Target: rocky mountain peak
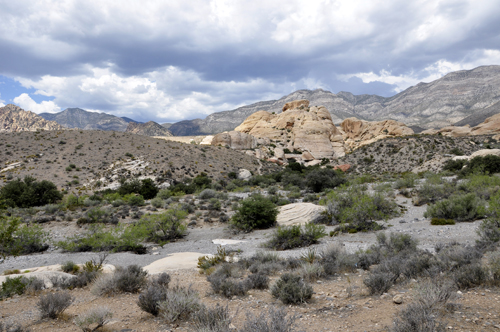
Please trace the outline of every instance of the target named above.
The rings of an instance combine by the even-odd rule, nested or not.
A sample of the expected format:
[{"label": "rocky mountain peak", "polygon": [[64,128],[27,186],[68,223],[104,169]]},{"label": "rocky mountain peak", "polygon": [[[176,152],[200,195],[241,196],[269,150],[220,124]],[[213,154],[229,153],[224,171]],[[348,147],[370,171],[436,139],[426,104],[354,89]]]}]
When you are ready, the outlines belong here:
[{"label": "rocky mountain peak", "polygon": [[26,111],[15,105],[9,104],[0,108],[0,132],[13,132],[26,131],[49,130],[62,130],[66,128],[53,121],[48,121],[36,114],[30,111]]},{"label": "rocky mountain peak", "polygon": [[140,135],[147,136],[173,136],[171,132],[168,129],[157,123],[152,121],[148,121],[150,122],[142,123],[130,122],[127,127],[125,131]]}]

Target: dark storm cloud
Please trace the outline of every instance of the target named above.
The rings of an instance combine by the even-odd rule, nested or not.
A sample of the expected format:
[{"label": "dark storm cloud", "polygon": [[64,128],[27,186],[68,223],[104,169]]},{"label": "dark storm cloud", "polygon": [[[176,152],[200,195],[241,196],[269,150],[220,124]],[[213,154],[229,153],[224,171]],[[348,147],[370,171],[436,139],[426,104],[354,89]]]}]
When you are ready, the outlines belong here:
[{"label": "dark storm cloud", "polygon": [[[136,114],[142,119],[182,119],[196,117],[261,100],[277,98],[296,89],[320,87],[334,92],[347,91],[357,94],[375,94],[389,96],[421,80],[435,79],[450,71],[499,61],[500,6],[489,0],[463,1],[315,1],[262,1],[248,2],[216,0],[118,2],[110,1],[15,1],[0,0],[3,19],[0,23],[0,74],[16,79],[27,88],[35,89],[41,95],[54,98],[54,107],[77,107],[112,112],[129,116]],[[27,95],[18,101],[29,102],[36,112],[37,103],[31,103]],[[44,110],[53,104],[45,104]]]}]

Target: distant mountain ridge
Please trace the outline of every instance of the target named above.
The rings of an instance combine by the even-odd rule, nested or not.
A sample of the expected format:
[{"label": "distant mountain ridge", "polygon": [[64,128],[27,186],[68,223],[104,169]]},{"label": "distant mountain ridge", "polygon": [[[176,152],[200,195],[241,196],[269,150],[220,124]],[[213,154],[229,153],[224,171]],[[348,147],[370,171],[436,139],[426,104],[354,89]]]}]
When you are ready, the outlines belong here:
[{"label": "distant mountain ridge", "polygon": [[[334,123],[338,124],[343,120],[350,117],[367,120],[376,121],[391,119],[402,122],[409,126],[417,126],[425,129],[443,127],[460,121],[492,106],[500,101],[500,66],[481,66],[471,70],[463,70],[450,73],[441,78],[429,83],[420,83],[388,98],[375,95],[354,95],[348,92],[340,92],[336,94],[321,89],[311,90],[299,90],[277,100],[263,101],[228,111],[214,113],[203,119],[187,120],[172,124],[168,129],[176,136],[213,134],[232,130],[240,124],[250,115],[260,110],[279,113],[285,103],[303,98],[309,100],[311,106],[325,106],[331,114]],[[474,121],[483,122],[479,118]]]},{"label": "distant mountain ridge", "polygon": [[66,129],[56,122],[46,120],[40,116],[32,112],[24,110],[17,106],[12,104],[9,104],[3,107],[0,107],[0,132],[15,132],[24,131],[51,130],[62,130]]},{"label": "distant mountain ridge", "polygon": [[67,128],[77,128],[87,130],[119,131],[124,132],[126,129],[129,123],[137,122],[129,118],[123,117],[121,118],[110,114],[104,113],[89,112],[79,108],[70,108],[58,113],[40,113],[39,115],[45,119],[50,121],[54,121]]},{"label": "distant mountain ridge", "polygon": [[157,123],[152,121],[148,121],[150,122],[142,123],[130,122],[126,128],[126,132],[130,132],[136,134],[146,136],[173,136],[171,132],[168,129]]}]

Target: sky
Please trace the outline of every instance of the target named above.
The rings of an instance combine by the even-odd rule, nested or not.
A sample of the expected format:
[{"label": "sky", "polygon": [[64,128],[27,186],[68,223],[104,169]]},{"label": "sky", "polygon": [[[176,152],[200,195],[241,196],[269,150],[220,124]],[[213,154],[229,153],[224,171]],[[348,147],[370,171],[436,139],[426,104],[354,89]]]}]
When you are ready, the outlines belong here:
[{"label": "sky", "polygon": [[277,99],[299,89],[324,89],[332,92],[347,91],[357,94],[375,94],[388,97],[420,82],[430,82],[452,71],[470,69],[483,65],[500,65],[500,0],[306,0],[140,0],[73,0],[0,0],[0,106],[11,103],[36,113],[48,112],[53,113],[74,107],[129,117],[138,121],[174,122],[196,118],[203,118],[214,112],[229,110],[263,100]]}]

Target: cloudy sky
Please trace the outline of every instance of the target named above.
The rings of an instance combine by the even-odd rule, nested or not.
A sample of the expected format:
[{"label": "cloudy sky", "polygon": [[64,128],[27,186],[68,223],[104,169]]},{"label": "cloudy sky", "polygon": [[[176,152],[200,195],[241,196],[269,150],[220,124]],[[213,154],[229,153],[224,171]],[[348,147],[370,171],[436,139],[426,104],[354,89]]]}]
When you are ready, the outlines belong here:
[{"label": "cloudy sky", "polygon": [[500,63],[500,0],[253,0],[113,0],[0,0],[0,105],[12,103],[37,113],[56,112],[72,107],[130,117],[140,121],[172,122],[199,117],[263,100],[276,99],[296,90],[320,88],[334,92],[344,91],[391,96],[419,82],[429,82],[453,71]]}]

